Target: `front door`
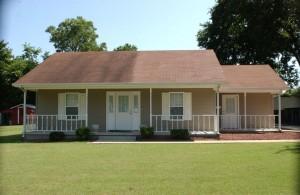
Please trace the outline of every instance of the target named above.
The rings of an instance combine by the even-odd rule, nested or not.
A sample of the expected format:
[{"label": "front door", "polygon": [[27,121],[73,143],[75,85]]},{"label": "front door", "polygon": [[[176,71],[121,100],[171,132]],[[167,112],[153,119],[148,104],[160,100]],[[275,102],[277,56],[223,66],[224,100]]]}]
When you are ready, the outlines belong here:
[{"label": "front door", "polygon": [[238,127],[238,117],[239,119],[238,113],[239,115],[238,108],[238,104],[239,98],[238,100],[238,95],[222,95],[222,119],[221,117],[222,123],[222,128],[225,129],[237,129]]},{"label": "front door", "polygon": [[138,92],[124,91],[120,92],[107,92],[107,129],[110,130],[138,130],[140,125],[140,93]]}]

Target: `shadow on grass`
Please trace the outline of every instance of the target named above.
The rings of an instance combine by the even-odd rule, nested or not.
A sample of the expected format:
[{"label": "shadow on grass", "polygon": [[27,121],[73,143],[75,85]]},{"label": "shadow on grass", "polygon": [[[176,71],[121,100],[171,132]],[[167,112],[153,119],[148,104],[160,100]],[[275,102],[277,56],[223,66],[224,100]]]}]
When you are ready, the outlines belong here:
[{"label": "shadow on grass", "polygon": [[300,154],[300,144],[299,143],[291,146],[289,145],[290,146],[285,146],[285,148],[278,151],[276,153],[288,152],[292,152],[295,153]]},{"label": "shadow on grass", "polygon": [[4,135],[6,136],[1,135],[0,138],[0,143],[20,143],[24,142],[22,140],[21,134],[15,134],[11,135]]}]

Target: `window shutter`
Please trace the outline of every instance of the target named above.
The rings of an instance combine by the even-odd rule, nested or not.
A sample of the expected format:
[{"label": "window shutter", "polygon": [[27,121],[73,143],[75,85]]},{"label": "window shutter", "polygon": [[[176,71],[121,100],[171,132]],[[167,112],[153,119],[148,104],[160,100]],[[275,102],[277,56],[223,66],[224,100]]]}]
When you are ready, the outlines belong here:
[{"label": "window shutter", "polygon": [[65,111],[66,111],[65,108],[65,102],[66,96],[65,98],[65,93],[59,93],[58,96],[58,118],[59,120],[63,120],[64,119],[66,114]]},{"label": "window shutter", "polygon": [[192,120],[192,93],[188,92],[190,93],[184,93],[183,99],[184,109],[184,120]]},{"label": "window shutter", "polygon": [[79,98],[79,119],[81,120],[85,120],[86,118],[86,94],[84,93],[80,93]]},{"label": "window shutter", "polygon": [[170,116],[170,112],[169,105],[170,97],[169,93],[162,93],[162,115],[166,115],[164,116],[162,116],[162,120],[168,120],[170,119],[169,114]]}]

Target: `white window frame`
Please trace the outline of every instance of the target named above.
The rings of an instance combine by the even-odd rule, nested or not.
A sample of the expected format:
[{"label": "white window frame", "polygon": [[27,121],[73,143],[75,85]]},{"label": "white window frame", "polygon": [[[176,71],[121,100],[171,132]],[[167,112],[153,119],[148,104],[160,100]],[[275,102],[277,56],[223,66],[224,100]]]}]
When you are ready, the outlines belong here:
[{"label": "white window frame", "polygon": [[[67,92],[69,93],[65,93],[65,115],[66,113],[65,119],[67,120],[71,120],[78,119],[80,114],[80,102],[79,104],[80,100],[80,93],[76,92],[77,93],[73,92]],[[68,117],[67,112],[67,107],[71,107],[69,106],[67,106],[67,95],[77,95],[77,101],[78,99],[77,104],[77,106],[72,106],[72,108],[77,107],[78,111],[78,113],[76,117],[77,118]],[[69,115],[72,116],[76,116],[74,115]]]},{"label": "white window frame", "polygon": [[[184,92],[169,92],[169,113],[170,115],[169,120],[174,121],[184,121],[184,112],[185,114],[184,109]],[[171,106],[171,94],[182,94],[182,106],[176,106],[177,107],[182,107],[182,113],[181,118],[177,118],[175,119],[171,117],[173,116],[181,116],[179,115],[172,115],[171,112],[171,107],[175,107],[175,106]]]}]

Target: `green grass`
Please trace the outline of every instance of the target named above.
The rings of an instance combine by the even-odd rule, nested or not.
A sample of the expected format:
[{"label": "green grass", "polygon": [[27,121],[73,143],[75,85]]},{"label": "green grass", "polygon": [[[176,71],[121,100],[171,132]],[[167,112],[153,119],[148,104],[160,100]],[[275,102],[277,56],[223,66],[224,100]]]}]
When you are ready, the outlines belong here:
[{"label": "green grass", "polygon": [[294,143],[218,144],[91,144],[84,142],[40,143],[23,143],[18,141],[20,129],[16,127],[0,127],[1,154],[0,163],[1,194],[299,194],[299,164],[300,148],[298,144]]}]

